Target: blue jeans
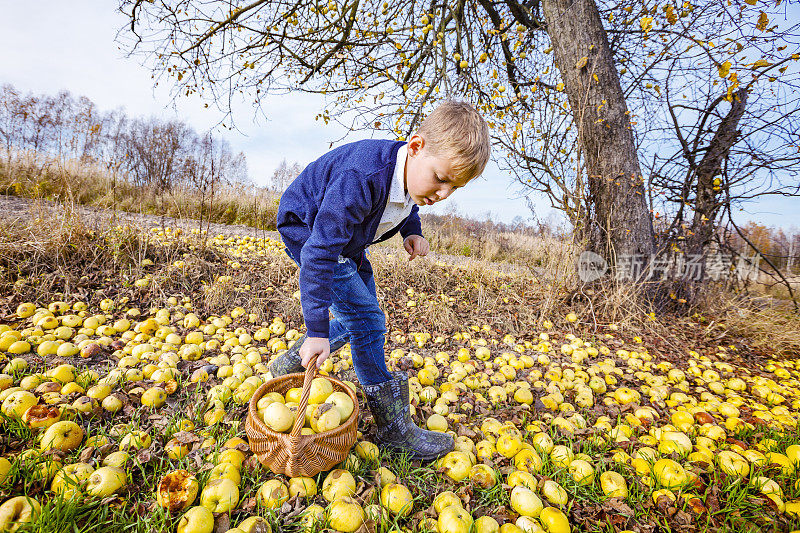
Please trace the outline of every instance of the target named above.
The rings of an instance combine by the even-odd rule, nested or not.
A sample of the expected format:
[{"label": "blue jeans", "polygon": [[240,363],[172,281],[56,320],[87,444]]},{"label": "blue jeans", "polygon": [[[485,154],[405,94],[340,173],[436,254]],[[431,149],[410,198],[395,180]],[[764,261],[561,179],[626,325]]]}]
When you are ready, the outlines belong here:
[{"label": "blue jeans", "polygon": [[[343,341],[350,342],[353,366],[359,381],[363,385],[372,385],[390,380],[391,376],[386,368],[384,351],[386,327],[385,316],[378,303],[374,278],[371,272],[360,271],[354,259],[340,258],[334,269],[330,287],[331,293],[331,311],[335,318],[329,322],[329,342]],[[286,252],[299,266],[300,264],[287,249]]]}]

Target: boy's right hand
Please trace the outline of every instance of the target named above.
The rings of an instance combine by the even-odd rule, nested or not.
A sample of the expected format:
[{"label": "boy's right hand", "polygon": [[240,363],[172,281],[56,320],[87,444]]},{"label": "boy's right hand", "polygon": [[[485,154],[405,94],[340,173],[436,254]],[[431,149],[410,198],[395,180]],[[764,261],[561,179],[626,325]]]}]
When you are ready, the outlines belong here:
[{"label": "boy's right hand", "polygon": [[300,348],[299,353],[303,367],[307,367],[312,358],[316,355],[317,357],[317,367],[319,368],[330,355],[330,346],[328,338],[309,337],[305,340]]}]

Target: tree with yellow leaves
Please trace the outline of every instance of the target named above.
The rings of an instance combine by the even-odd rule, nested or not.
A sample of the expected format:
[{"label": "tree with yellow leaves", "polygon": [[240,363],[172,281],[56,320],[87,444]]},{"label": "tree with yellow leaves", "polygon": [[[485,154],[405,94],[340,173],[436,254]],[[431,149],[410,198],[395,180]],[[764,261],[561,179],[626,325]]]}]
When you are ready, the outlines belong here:
[{"label": "tree with yellow leaves", "polygon": [[[656,250],[652,213],[655,206],[652,159],[660,153],[656,133],[669,134],[664,144],[678,147],[682,118],[674,129],[665,90],[682,82],[676,58],[692,56],[698,64],[688,82],[705,86],[724,102],[732,102],[746,72],[781,69],[775,57],[755,54],[743,60],[752,46],[752,31],[769,38],[778,7],[754,0],[655,3],[644,0],[601,1],[597,0],[466,0],[431,2],[368,0],[290,0],[276,1],[120,0],[120,9],[130,18],[121,38],[132,51],[148,55],[154,70],[171,81],[176,95],[199,93],[225,110],[231,96],[242,93],[258,103],[264,95],[299,90],[327,95],[327,105],[318,120],[349,120],[352,128],[391,130],[399,139],[408,136],[437,102],[449,97],[470,100],[489,121],[501,165],[513,172],[522,186],[547,193],[555,207],[562,208],[591,247],[613,261],[616,254],[652,255]],[[734,27],[744,28],[733,39],[724,32]],[[744,49],[730,54],[733,43],[741,43]]]}]

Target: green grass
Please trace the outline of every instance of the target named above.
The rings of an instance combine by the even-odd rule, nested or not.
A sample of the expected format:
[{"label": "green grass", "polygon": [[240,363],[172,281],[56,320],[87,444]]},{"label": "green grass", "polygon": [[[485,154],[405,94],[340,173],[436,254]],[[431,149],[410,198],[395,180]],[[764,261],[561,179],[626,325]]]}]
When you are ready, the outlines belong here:
[{"label": "green grass", "polygon": [[486,489],[475,487],[474,493],[476,497],[476,502],[475,507],[479,508],[490,509],[508,506],[510,505],[510,492],[503,487],[503,477],[499,470],[495,469],[495,473],[497,482],[493,487]]},{"label": "green grass", "polygon": [[0,412],[0,427],[2,427],[7,439],[11,440],[28,441],[33,438],[34,432],[28,425],[18,418],[9,416],[4,413]]},{"label": "green grass", "polygon": [[72,533],[111,532],[115,530],[116,515],[112,506],[102,503],[100,499],[86,500],[77,497],[66,499],[59,495],[55,495],[42,504],[40,514],[37,520],[20,528],[19,532],[42,533]]}]

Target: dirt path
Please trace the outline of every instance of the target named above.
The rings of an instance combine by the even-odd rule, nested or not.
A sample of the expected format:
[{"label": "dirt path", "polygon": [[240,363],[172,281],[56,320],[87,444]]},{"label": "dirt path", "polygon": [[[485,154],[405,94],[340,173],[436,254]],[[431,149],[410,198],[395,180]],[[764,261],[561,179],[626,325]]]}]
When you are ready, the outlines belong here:
[{"label": "dirt path", "polygon": [[[128,212],[95,207],[75,206],[82,222],[91,229],[102,230],[112,224],[133,226],[146,230],[154,228],[180,228],[185,231],[201,228],[198,219],[177,219],[172,217]],[[9,220],[13,224],[17,222],[24,223],[34,217],[45,219],[63,219],[66,209],[73,209],[60,203],[46,200],[34,200],[14,196],[0,195],[0,217]],[[454,266],[465,267],[473,267],[477,265],[506,273],[527,273],[527,269],[508,263],[483,261],[472,258],[431,252],[427,257],[433,261],[440,261]],[[255,238],[267,238],[281,240],[278,231],[267,231],[244,225],[232,225],[212,223],[208,228],[209,235],[248,236]],[[405,254],[401,246],[394,246],[389,240],[389,244],[371,247],[370,252],[391,255]],[[208,227],[204,222],[203,227]]]},{"label": "dirt path", "polygon": [[[177,219],[172,217],[137,213],[100,208],[81,206],[75,206],[84,224],[93,229],[100,229],[107,228],[110,224],[129,225],[145,229],[169,227],[174,228],[180,228],[186,231],[200,228],[200,222],[196,219]],[[19,197],[0,195],[0,214],[3,218],[22,221],[35,216],[51,217],[55,219],[63,218],[66,208],[63,204],[46,200],[33,200]],[[229,225],[212,223],[208,229],[209,234],[214,235],[220,234],[264,238],[280,239],[278,232],[261,230],[245,225]]]}]

